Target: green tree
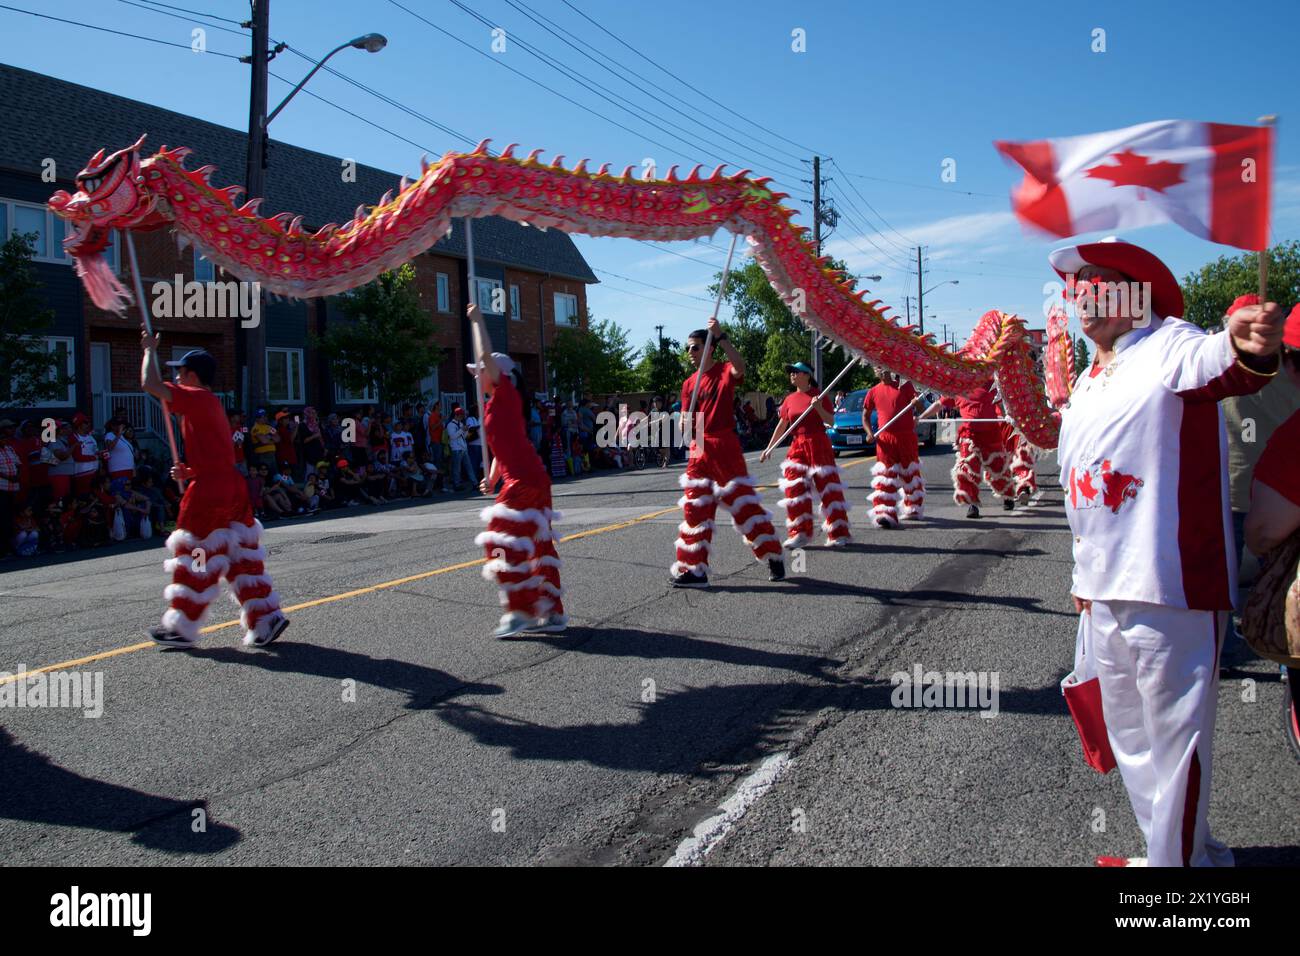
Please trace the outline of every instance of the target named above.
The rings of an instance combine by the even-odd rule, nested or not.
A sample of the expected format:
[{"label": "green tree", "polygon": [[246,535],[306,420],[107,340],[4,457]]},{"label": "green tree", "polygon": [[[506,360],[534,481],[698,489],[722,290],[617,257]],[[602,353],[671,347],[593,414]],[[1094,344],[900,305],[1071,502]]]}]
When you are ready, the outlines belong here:
[{"label": "green tree", "polygon": [[[1227,309],[1237,296],[1258,292],[1258,253],[1251,252],[1233,256],[1223,256],[1184,277],[1181,284],[1185,301],[1184,318],[1204,328],[1214,330],[1220,329]],[[1287,308],[1300,299],[1300,241],[1292,240],[1272,247],[1269,251],[1268,298]]]},{"label": "green tree", "polygon": [[346,321],[334,324],[315,341],[329,362],[336,380],[348,389],[358,392],[374,385],[381,403],[392,404],[418,399],[420,382],[442,360],[442,350],[432,342],[436,326],[420,303],[413,266],[408,263],[396,270],[384,273],[366,285],[340,296],[337,301]]},{"label": "green tree", "polygon": [[546,355],[551,367],[551,382],[560,394],[613,393],[631,390],[639,384],[636,371],[637,351],[628,344],[628,331],[611,320],[593,321],[588,313],[586,329],[576,327],[559,329]]},{"label": "green tree", "polygon": [[0,247],[0,407],[29,407],[66,395],[68,387],[74,380],[67,372],[66,353],[48,350],[41,336],[51,328],[55,311],[44,307],[45,301],[41,293],[42,285],[31,264],[36,234],[13,234]]},{"label": "green tree", "polygon": [[681,387],[692,371],[682,344],[677,339],[667,338],[662,341],[662,347],[653,339],[647,341],[641,352],[641,359],[635,370],[635,388],[666,396],[669,407],[679,395]]},{"label": "green tree", "polygon": [[[784,365],[800,361],[810,363],[812,338],[810,331],[779,297],[757,262],[752,261],[729,274],[724,298],[733,308],[734,318],[722,325],[748,366],[747,387],[779,396],[789,391],[789,378]],[[823,373],[825,384],[830,382],[849,360],[840,349],[833,347],[823,350]],[[873,382],[874,377],[868,368],[858,367],[841,379],[836,389],[852,390]],[[709,289],[716,296],[721,278],[720,273]],[[832,260],[831,268],[847,271],[845,263]]]},{"label": "green tree", "polygon": [[1086,375],[1091,367],[1091,359],[1087,342],[1084,336],[1080,335],[1072,338],[1074,357],[1074,371],[1076,378]]}]

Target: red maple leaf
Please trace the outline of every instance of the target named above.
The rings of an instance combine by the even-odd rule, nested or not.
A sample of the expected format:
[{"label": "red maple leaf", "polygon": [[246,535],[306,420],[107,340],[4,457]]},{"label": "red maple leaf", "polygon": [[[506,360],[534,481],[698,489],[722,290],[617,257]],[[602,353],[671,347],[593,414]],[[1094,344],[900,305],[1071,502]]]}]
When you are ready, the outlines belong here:
[{"label": "red maple leaf", "polygon": [[1129,185],[1162,191],[1184,181],[1182,174],[1183,164],[1165,161],[1152,162],[1145,156],[1127,149],[1108,157],[1115,159],[1116,165],[1098,165],[1085,170],[1086,177],[1110,180],[1115,187]]}]

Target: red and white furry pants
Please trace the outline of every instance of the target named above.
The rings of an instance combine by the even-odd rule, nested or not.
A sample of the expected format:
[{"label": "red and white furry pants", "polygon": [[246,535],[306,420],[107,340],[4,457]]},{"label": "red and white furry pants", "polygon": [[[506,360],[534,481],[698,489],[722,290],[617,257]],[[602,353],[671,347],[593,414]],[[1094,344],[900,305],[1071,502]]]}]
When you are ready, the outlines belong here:
[{"label": "red and white furry pants", "polygon": [[979,505],[982,479],[986,479],[995,493],[1004,498],[1014,498],[1015,492],[1010,465],[1010,454],[1003,443],[1000,426],[994,425],[981,427],[962,426],[959,431],[955,465],[952,474],[954,486],[954,501],[959,505]]},{"label": "red and white furry pants", "polygon": [[732,522],[759,561],[779,557],[782,553],[771,519],[754,487],[738,439],[735,435],[704,435],[702,448],[692,442],[685,473],[678,480],[685,493],[679,501],[685,515],[676,540],[676,559],[670,570],[675,575],[685,573],[708,574],[715,512],[719,504],[731,515]]},{"label": "red and white furry pants", "polygon": [[234,600],[240,605],[245,644],[252,644],[257,637],[265,637],[270,624],[268,618],[280,609],[280,600],[264,567],[265,552],[260,542],[263,527],[253,516],[244,479],[232,469],[229,477],[201,475],[190,482],[182,498],[176,529],[165,542],[173,556],[163,566],[173,577],[164,594],[170,605],[162,618],[162,627],[196,641],[209,607],[218,594],[222,577],[229,583]]},{"label": "red and white furry pants", "polygon": [[783,476],[779,483],[784,496],[777,504],[786,510],[787,537],[782,546],[789,549],[801,548],[816,538],[813,522],[814,494],[820,502],[823,529],[826,533],[828,545],[847,543],[851,536],[842,478],[829,441],[824,434],[819,436],[797,436],[792,443],[787,457],[782,464]]},{"label": "red and white furry pants", "polygon": [[1035,459],[1031,446],[1025,438],[1014,430],[1011,424],[1002,427],[1003,444],[1010,456],[1010,468],[1014,482],[1015,496],[1020,497],[1028,497],[1038,491],[1035,468]]},{"label": "red and white furry pants", "polygon": [[498,584],[501,605],[509,612],[537,618],[564,614],[560,576],[561,561],[555,549],[552,525],[563,516],[553,510],[549,480],[543,488],[515,479],[504,483],[493,505],[482,510],[480,517],[487,525],[487,530],[477,536],[474,543],[484,548],[488,560],[483,569],[483,577]]},{"label": "red and white furry pants", "polygon": [[891,527],[897,526],[900,516],[905,519],[921,519],[924,512],[925,489],[915,432],[893,435],[891,429],[876,437],[876,453],[877,461],[872,470],[872,492],[869,498],[872,508],[872,521]]}]

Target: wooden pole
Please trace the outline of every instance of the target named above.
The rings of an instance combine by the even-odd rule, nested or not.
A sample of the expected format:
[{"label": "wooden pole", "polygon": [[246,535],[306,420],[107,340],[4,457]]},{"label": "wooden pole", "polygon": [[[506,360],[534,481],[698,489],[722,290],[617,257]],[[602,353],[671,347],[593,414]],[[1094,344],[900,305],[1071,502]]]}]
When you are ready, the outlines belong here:
[{"label": "wooden pole", "polygon": [[[688,424],[687,428],[693,428],[693,423],[697,402],[699,389],[706,362],[711,355],[713,342],[712,332],[710,328],[706,334],[706,339],[700,362],[697,371],[687,418]],[[726,262],[724,268],[711,319],[716,319],[719,313],[722,299],[724,295],[734,252],[739,235],[733,234]]]},{"label": "wooden pole", "polygon": [[[480,341],[476,326],[471,325],[472,343],[474,349],[476,400],[479,413],[478,417],[482,458],[483,479],[489,475],[489,460],[488,445],[483,427],[484,407],[483,387],[477,366],[479,362],[479,355],[487,350],[487,343]],[[467,259],[467,283],[469,287],[469,301],[477,306],[477,291],[475,278],[475,263],[473,241],[472,220],[468,215],[465,219]]]},{"label": "wooden pole", "polygon": [[764,453],[764,457],[769,454],[787,437],[792,434],[797,426],[834,387],[847,372],[860,362],[860,358],[854,357],[837,375],[833,381],[824,388],[792,424],[783,432],[778,441],[775,430],[773,439]]},{"label": "wooden pole", "polygon": [[[152,336],[153,332],[148,306],[144,293],[132,232],[128,230],[122,230],[126,241],[133,278],[135,294],[141,315],[143,327],[146,333]],[[169,403],[163,400],[161,403],[167,439],[174,463],[181,463],[172,420]],[[161,371],[156,349],[153,354],[154,369],[162,378]],[[178,485],[184,492],[185,482],[179,480]]]}]

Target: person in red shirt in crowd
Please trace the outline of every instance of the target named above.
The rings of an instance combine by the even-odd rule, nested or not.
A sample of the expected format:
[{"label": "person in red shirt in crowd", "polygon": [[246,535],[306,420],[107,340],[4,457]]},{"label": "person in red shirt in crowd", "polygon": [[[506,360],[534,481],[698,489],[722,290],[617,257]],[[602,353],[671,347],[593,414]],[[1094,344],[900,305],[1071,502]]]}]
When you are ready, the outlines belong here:
[{"label": "person in red shirt in crowd", "polygon": [[143,333],[142,389],[169,404],[173,413],[179,415],[187,462],[175,462],[170,473],[177,482],[188,482],[180,506],[176,528],[166,542],[174,557],[163,565],[174,577],[164,594],[170,605],[160,624],[148,633],[154,641],[165,646],[190,647],[198,643],[200,627],[212,600],[219,594],[221,577],[225,576],[240,606],[245,645],[263,647],[280,637],[289,622],[280,609],[280,599],[263,567],[265,552],[260,543],[263,528],[252,513],[246,481],[235,468],[229,421],[219,399],[212,393],[217,361],[203,349],[195,349],[167,365],[175,370],[175,383],[163,383],[156,365],[157,334]]},{"label": "person in red shirt in crowd", "polygon": [[72,419],[73,431],[70,444],[74,466],[72,485],[72,494],[81,495],[89,492],[94,478],[98,472],[101,458],[97,442],[92,433],[92,425],[90,419],[83,413],[77,412]]},{"label": "person in red shirt in crowd", "polygon": [[247,445],[249,438],[249,429],[243,425],[242,414],[236,411],[231,411],[228,416],[236,468],[242,475],[247,476],[249,472],[246,461]]},{"label": "person in red shirt in crowd", "polygon": [[525,631],[562,632],[567,626],[559,574],[562,564],[554,545],[553,523],[562,516],[552,510],[551,481],[527,437],[527,418],[524,410],[518,365],[506,354],[491,351],[491,342],[478,306],[471,304],[467,310],[472,329],[477,362],[466,367],[478,377],[485,401],[482,426],[492,460],[487,474],[480,482],[480,491],[489,495],[501,484],[495,503],[480,513],[488,528],[474,542],[485,549],[488,560],[483,572],[485,579],[496,581],[506,610],[494,635],[503,638]]},{"label": "person in red shirt in crowd", "polygon": [[[801,548],[814,539],[813,514],[813,494],[819,498],[827,544],[832,547],[847,545],[851,537],[841,473],[835,463],[834,452],[825,429],[834,419],[833,407],[828,395],[798,423],[788,454],[782,464],[783,477],[779,483],[785,497],[778,504],[786,510],[787,538],[783,545],[787,549]],[[773,444],[779,443],[814,400],[813,390],[817,384],[808,365],[801,362],[785,366],[795,390],[785,398],[778,412],[777,434],[773,438]],[[759,461],[766,461],[771,451],[764,450]]]},{"label": "person in red shirt in crowd", "polygon": [[[898,528],[900,518],[914,520],[922,519],[925,494],[924,481],[920,463],[914,415],[910,409],[918,397],[912,382],[902,382],[893,372],[886,369],[876,369],[880,381],[868,391],[864,399],[862,418],[866,442],[875,441],[877,461],[872,470],[872,517],[877,526],[883,528]],[[877,426],[882,428],[897,416],[897,420],[885,430],[873,435],[869,420],[873,409],[877,416]]]},{"label": "person in red shirt in crowd", "polygon": [[[675,587],[707,588],[714,517],[719,503],[731,514],[733,523],[758,561],[767,560],[770,580],[779,581],[785,577],[784,557],[770,517],[750,477],[736,430],[734,415],[734,387],[744,379],[745,360],[729,341],[716,318],[710,319],[707,329],[693,331],[688,338],[688,355],[698,370],[684,381],[680,396],[683,417],[689,414],[696,381],[700,380],[695,420],[682,425],[692,436],[686,471],[678,481],[686,493],[680,501],[685,515],[676,540],[676,559],[670,570],[670,584]],[[724,353],[727,361],[717,362],[703,351],[710,331],[714,342]]]},{"label": "person in red shirt in crowd", "polygon": [[298,471],[298,456],[296,446],[296,440],[298,429],[298,421],[284,409],[275,414],[277,448],[276,452],[277,466],[277,471],[282,470],[287,466],[290,473],[296,478]]},{"label": "person in red shirt in crowd", "polygon": [[[1300,529],[1300,412],[1296,412],[1274,431],[1257,463],[1253,476],[1251,505],[1245,521],[1245,541],[1250,550],[1263,560]],[[1300,389],[1300,303],[1290,311],[1284,328],[1281,366],[1293,385]],[[1300,712],[1300,668],[1288,667],[1288,680],[1294,715]]]},{"label": "person in red shirt in crowd", "polygon": [[1002,423],[988,420],[1002,418],[997,410],[992,380],[965,396],[945,397],[922,412],[918,420],[929,418],[941,408],[957,410],[962,420],[959,426],[956,460],[952,473],[955,504],[967,506],[967,518],[979,518],[981,477],[987,479],[993,491],[1004,499],[1004,509],[1014,509],[1015,487],[1011,474],[1010,455],[1003,442]]}]

